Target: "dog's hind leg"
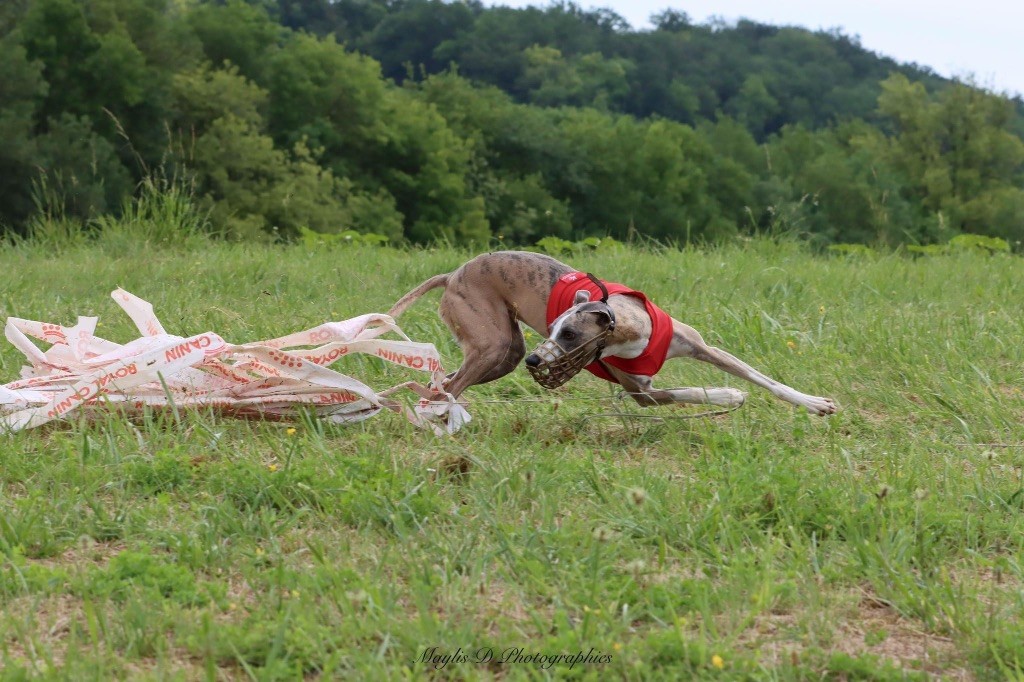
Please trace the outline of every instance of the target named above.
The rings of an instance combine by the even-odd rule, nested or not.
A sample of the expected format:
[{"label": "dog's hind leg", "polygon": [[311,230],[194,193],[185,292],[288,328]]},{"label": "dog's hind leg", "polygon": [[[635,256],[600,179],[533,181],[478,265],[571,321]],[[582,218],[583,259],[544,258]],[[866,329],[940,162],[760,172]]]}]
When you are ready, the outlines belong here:
[{"label": "dog's hind leg", "polygon": [[688,404],[708,404],[729,407],[738,407],[744,403],[747,393],[736,389],[720,387],[693,387],[666,389],[655,389],[651,377],[628,374],[606,365],[607,369],[617,378],[627,393],[631,397],[640,405],[645,407],[677,403]]},{"label": "dog's hind leg", "polygon": [[457,290],[448,289],[441,300],[440,315],[455,336],[463,352],[463,364],[445,383],[446,391],[456,397],[471,386],[496,380],[512,372],[526,354],[525,340],[514,315],[500,302],[487,304],[475,299],[471,301]]},{"label": "dog's hind leg", "polygon": [[838,408],[832,399],[805,394],[774,380],[723,350],[706,344],[700,334],[691,327],[673,319],[673,339],[670,346],[668,357],[687,357],[709,363],[729,373],[769,390],[775,396],[794,405],[805,407],[811,414],[824,415],[835,413]]}]

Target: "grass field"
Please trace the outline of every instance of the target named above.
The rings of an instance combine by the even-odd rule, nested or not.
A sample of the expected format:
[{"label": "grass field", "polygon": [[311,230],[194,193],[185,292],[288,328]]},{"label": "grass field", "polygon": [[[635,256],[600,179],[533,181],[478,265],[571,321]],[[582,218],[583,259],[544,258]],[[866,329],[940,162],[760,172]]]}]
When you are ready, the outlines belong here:
[{"label": "grass field", "polygon": [[[571,264],[639,289],[717,344],[798,390],[837,399],[841,413],[814,419],[764,392],[692,360],[668,363],[657,386],[735,386],[751,391],[746,406],[722,417],[683,420],[701,408],[638,408],[615,399],[611,386],[587,375],[552,393],[536,387],[524,370],[466,393],[473,422],[455,437],[437,437],[388,412],[353,427],[234,421],[200,413],[74,421],[0,437],[0,650],[4,679],[628,679],[1021,679],[1024,675],[1024,393],[1024,261],[1007,255],[825,257],[766,240],[719,248],[579,253]],[[454,268],[470,255],[456,250],[310,249],[216,244],[161,250],[114,241],[53,251],[25,246],[0,249],[0,314],[69,324],[80,314],[100,315],[99,335],[124,343],[137,334],[107,294],[118,285],[152,302],[169,332],[184,335],[213,329],[233,343],[272,337],[325,322],[383,310],[421,279]],[[459,352],[436,315],[436,292],[399,319],[412,338],[436,343],[452,370]],[[335,366],[380,388],[412,376],[372,359],[347,358]],[[0,383],[16,379],[22,358],[6,344],[0,351]],[[592,657],[574,664],[542,658],[578,653]]]}]

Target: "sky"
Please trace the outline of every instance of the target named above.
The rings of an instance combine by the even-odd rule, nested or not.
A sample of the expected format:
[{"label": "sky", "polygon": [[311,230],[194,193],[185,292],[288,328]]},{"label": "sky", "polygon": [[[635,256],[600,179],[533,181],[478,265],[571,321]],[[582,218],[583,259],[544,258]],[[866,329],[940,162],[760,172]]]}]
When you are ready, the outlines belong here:
[{"label": "sky", "polygon": [[[584,8],[609,8],[627,20],[634,29],[650,29],[649,17],[667,8],[686,12],[694,23],[705,23],[713,15],[732,22],[742,17],[765,24],[801,26],[812,30],[841,28],[844,34],[859,36],[862,47],[903,62],[927,66],[940,75],[964,79],[969,76],[986,89],[1024,96],[1024,3],[1019,0],[974,0],[970,2],[951,2],[947,0],[863,0],[839,2],[824,0],[576,0]],[[485,0],[486,4],[519,7],[550,4],[542,0]]]}]

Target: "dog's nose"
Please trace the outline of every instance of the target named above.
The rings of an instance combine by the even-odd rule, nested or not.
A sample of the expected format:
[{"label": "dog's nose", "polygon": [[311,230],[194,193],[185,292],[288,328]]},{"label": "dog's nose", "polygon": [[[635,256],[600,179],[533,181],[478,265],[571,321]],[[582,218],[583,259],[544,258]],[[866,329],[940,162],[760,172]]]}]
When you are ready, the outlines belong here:
[{"label": "dog's nose", "polygon": [[541,361],[539,357],[535,354],[531,354],[525,358],[525,364],[530,367],[537,367]]}]

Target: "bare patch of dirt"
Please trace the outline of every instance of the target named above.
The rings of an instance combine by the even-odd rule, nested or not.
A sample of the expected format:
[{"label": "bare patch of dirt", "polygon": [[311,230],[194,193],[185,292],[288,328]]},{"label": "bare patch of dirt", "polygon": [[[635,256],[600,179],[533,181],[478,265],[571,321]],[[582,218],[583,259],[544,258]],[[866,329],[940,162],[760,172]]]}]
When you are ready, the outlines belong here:
[{"label": "bare patch of dirt", "polygon": [[[198,682],[208,680],[206,668],[199,662],[191,658],[183,656],[176,656],[172,654],[169,658],[162,660],[147,658],[137,659],[125,665],[126,672],[125,679],[134,679],[145,678],[157,679],[165,677],[168,672],[183,676],[185,680]],[[237,680],[248,680],[252,678],[241,668],[217,667],[215,679],[230,682]]]},{"label": "bare patch of dirt", "polygon": [[747,647],[759,650],[763,661],[772,667],[799,660],[805,650],[814,647],[830,653],[843,653],[853,657],[873,655],[907,671],[918,671],[947,680],[974,682],[974,675],[962,665],[958,649],[950,638],[923,630],[918,623],[903,617],[887,602],[866,589],[842,595],[836,607],[823,611],[827,616],[811,616],[798,611],[760,614],[740,638],[740,643]]},{"label": "bare patch of dirt", "polygon": [[85,618],[81,600],[76,597],[61,594],[45,597],[19,597],[4,605],[9,618],[13,616],[18,618],[18,625],[9,629],[3,644],[7,654],[6,658],[12,663],[19,663],[40,672],[58,669],[64,664],[66,645],[64,641],[74,624],[85,626]]},{"label": "bare patch of dirt", "polygon": [[638,584],[645,585],[659,585],[686,580],[705,580],[709,578],[700,567],[685,565],[675,559],[669,559],[664,563],[648,564],[641,560],[619,562],[618,567],[620,572],[633,575]]},{"label": "bare patch of dirt", "polygon": [[541,605],[526,598],[514,587],[510,588],[501,582],[493,581],[477,587],[485,607],[484,618],[487,636],[492,642],[502,634],[498,624],[510,621],[518,626],[527,624],[536,620],[540,622],[554,622],[554,609],[547,605]]},{"label": "bare patch of dirt", "polygon": [[[18,597],[4,605],[9,621],[12,615],[17,614],[17,624],[8,626],[0,646],[4,663],[21,665],[44,677],[61,677],[60,672],[68,662],[68,645],[73,629],[78,631],[79,645],[84,643],[82,634],[90,631],[84,603],[80,598],[65,593],[43,597],[35,596]],[[121,657],[110,660],[115,666],[123,666],[126,679],[135,679],[143,676],[160,677],[160,673],[173,672],[189,680],[207,680],[206,668],[184,649],[171,647],[162,660],[145,657],[131,660]],[[248,679],[242,670],[221,666],[217,670],[217,680]],[[100,642],[95,645],[96,650],[104,650],[107,645],[103,643],[106,638],[101,629]],[[109,621],[111,617],[109,610],[101,620]],[[109,607],[95,606],[99,610]]]},{"label": "bare patch of dirt", "polygon": [[105,568],[112,558],[126,549],[126,544],[119,542],[99,542],[87,537],[83,537],[73,546],[68,548],[58,556],[39,559],[31,559],[27,561],[50,568],[81,568],[86,567]]},{"label": "bare patch of dirt", "polygon": [[933,674],[941,674],[948,679],[963,680],[974,679],[969,672],[956,666],[957,650],[951,638],[924,631],[915,623],[903,617],[887,603],[865,592],[847,616],[836,624],[834,643],[836,650],[855,656],[869,653],[890,661],[901,667],[921,670]]},{"label": "bare patch of dirt", "polygon": [[1024,393],[1018,385],[997,384],[995,388],[997,392],[1006,397],[1013,398],[1020,398]]}]

